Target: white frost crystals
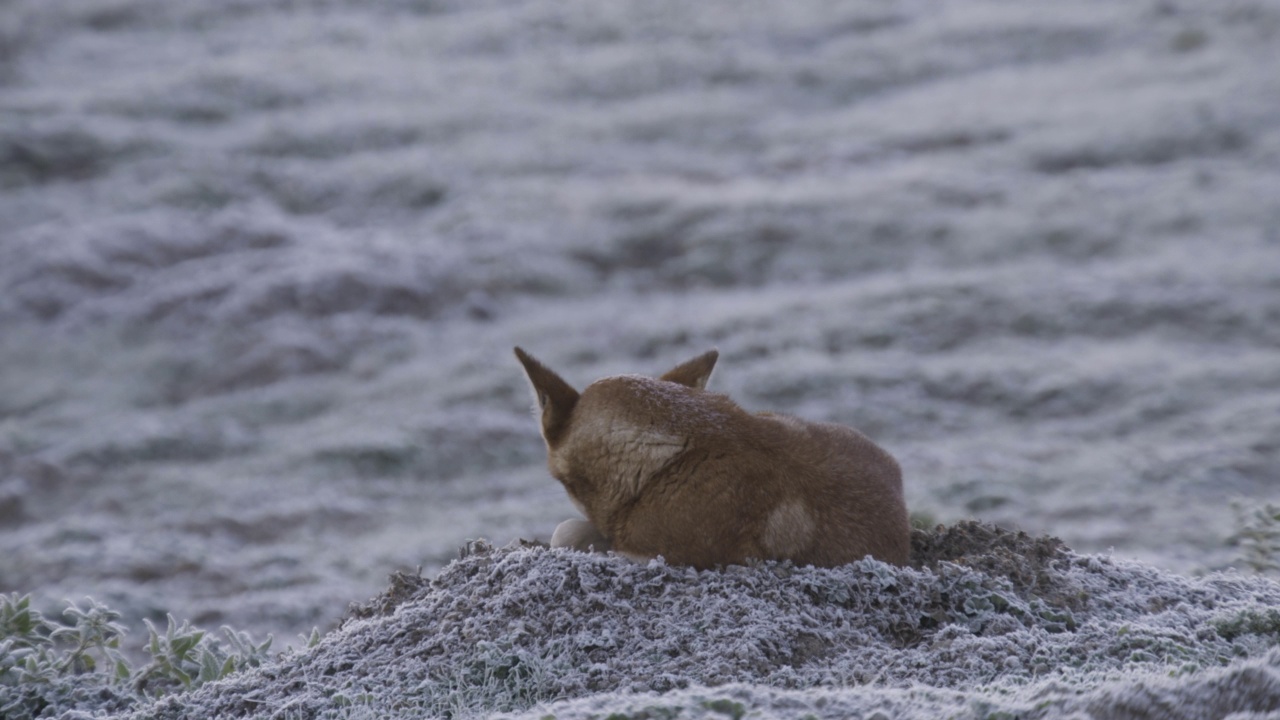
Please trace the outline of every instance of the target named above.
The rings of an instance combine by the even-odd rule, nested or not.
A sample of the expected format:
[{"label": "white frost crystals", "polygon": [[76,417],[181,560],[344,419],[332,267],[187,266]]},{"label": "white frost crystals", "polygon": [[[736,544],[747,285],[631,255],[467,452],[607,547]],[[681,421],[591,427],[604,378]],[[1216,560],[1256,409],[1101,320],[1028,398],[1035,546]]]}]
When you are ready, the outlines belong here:
[{"label": "white frost crystals", "polygon": [[1071,553],[1055,541],[965,523],[914,536],[917,570],[867,560],[827,570],[772,563],[701,572],[655,560],[643,565],[601,554],[559,552],[528,544],[499,549],[477,542],[433,580],[401,574],[388,594],[357,608],[343,627],[287,663],[242,674],[151,708],[159,718],[210,719],[257,702],[249,717],[263,717],[286,705],[305,715],[335,707],[330,693],[360,688],[369,713],[389,717],[439,714],[448,706],[456,717],[528,709],[528,718],[583,719],[626,709],[683,707],[697,715],[721,700],[768,716],[797,709],[831,720],[887,709],[892,717],[988,717],[997,710],[1024,718],[1047,718],[1125,703],[1137,708],[1179,703],[1193,718],[1280,703],[1280,654],[1271,649],[1280,633],[1280,614],[1257,609],[1280,606],[1280,582],[1227,574],[1191,580],[1133,563]]}]

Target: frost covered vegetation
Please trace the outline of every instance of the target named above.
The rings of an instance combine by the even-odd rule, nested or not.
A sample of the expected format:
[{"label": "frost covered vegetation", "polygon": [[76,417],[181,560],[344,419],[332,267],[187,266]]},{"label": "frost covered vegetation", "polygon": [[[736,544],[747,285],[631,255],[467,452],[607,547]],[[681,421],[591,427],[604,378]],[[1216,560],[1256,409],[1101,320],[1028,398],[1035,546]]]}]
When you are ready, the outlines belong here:
[{"label": "frost covered vegetation", "polygon": [[[705,571],[518,543],[500,550],[476,541],[434,579],[399,573],[386,593],[352,609],[340,627],[308,647],[264,662],[265,647],[227,632],[233,652],[202,647],[198,634],[170,625],[167,639],[151,631],[152,663],[134,675],[133,690],[105,677],[67,680],[67,669],[86,647],[114,660],[113,631],[92,631],[42,684],[19,678],[20,699],[30,702],[33,688],[58,690],[58,708],[146,718],[325,717],[475,717],[497,712],[530,711],[528,717],[589,718],[620,712],[639,718],[760,714],[844,718],[882,711],[896,717],[1052,717],[1077,710],[1102,717],[1141,717],[1154,697],[1178,706],[1168,717],[1221,717],[1232,711],[1268,711],[1280,706],[1280,582],[1222,573],[1192,580],[1136,563],[1072,553],[1057,540],[962,523],[914,533],[912,568],[897,568],[869,559],[829,570],[773,563]],[[185,692],[165,694],[142,689],[155,677]],[[77,614],[79,630],[55,629],[49,634],[84,632],[86,614]],[[12,687],[0,687],[0,700],[13,694]]]},{"label": "frost covered vegetation", "polygon": [[[911,510],[949,525],[970,517],[1062,539],[1078,554],[1069,574],[1160,585],[1227,633],[1173,630],[1178,610],[1142,610],[1144,656],[1043,679],[1033,653],[983,685],[932,676],[934,701],[1035,707],[1035,693],[1146,693],[1159,700],[1272,682],[1267,613],[1247,600],[1269,581],[1197,575],[1231,567],[1272,574],[1280,447],[1280,80],[1278,0],[1023,0],[798,0],[787,3],[505,0],[272,0],[177,3],[160,0],[0,0],[0,591],[57,620],[65,598],[95,597],[128,628],[166,627],[166,615],[282,638],[336,626],[352,599],[373,596],[396,569],[440,573],[466,538],[543,539],[574,510],[548,475],[512,345],[527,347],[579,385],[607,373],[657,371],[715,345],[722,357],[710,386],[753,408],[857,425],[902,461]],[[784,672],[766,654],[756,677],[738,665],[697,682],[738,682],[730,695],[672,686],[652,710],[734,714],[738,708],[863,708],[836,683],[808,683],[821,661]],[[884,635],[866,698],[926,697],[899,682],[902,659],[978,630],[945,611],[917,647]],[[469,556],[445,575],[493,561],[533,573],[606,561],[525,549]],[[981,584],[1019,609],[1005,619],[1065,645],[1082,631],[1049,632],[1030,595],[1005,596],[997,572]],[[625,701],[555,684],[520,701],[575,697],[565,716]],[[390,614],[347,623],[296,657],[300,668]],[[211,701],[238,679],[294,672],[281,660],[177,697]],[[334,669],[340,691],[352,716],[367,705],[355,675]],[[121,642],[131,673],[148,664],[141,631]],[[947,572],[893,575],[902,588],[934,587]],[[1233,621],[1194,600],[1210,590],[1242,613]],[[608,587],[676,569],[609,570]],[[496,709],[504,680],[475,657]],[[1076,619],[1119,623],[1097,607]],[[458,708],[484,706],[458,689]]]},{"label": "frost covered vegetation", "polygon": [[189,690],[249,667],[255,667],[268,658],[271,639],[258,643],[245,633],[222,627],[226,646],[185,622],[180,625],[169,615],[165,632],[160,632],[147,620],[148,639],[144,647],[150,662],[135,669],[121,647],[128,629],[118,622],[120,614],[89,598],[85,609],[72,602],[62,613],[68,620],[47,619],[30,605],[30,596],[0,596],[0,715],[11,720],[61,714],[70,708],[85,708],[102,713],[127,709],[142,699]]},{"label": "frost covered vegetation", "polygon": [[1235,538],[1241,549],[1241,561],[1258,573],[1274,573],[1280,570],[1280,507],[1269,503],[1259,507],[1254,507],[1238,502],[1234,505],[1240,519],[1240,528]]}]

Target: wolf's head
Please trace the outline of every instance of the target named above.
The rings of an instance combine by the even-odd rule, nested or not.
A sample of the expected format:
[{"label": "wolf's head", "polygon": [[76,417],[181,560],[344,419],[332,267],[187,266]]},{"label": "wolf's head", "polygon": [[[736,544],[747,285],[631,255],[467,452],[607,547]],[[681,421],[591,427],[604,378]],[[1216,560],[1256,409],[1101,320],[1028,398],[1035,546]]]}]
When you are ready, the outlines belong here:
[{"label": "wolf's head", "polygon": [[558,375],[517,346],[515,354],[524,367],[535,397],[535,412],[547,447],[549,472],[564,485],[572,500],[590,519],[599,524],[610,507],[634,497],[651,477],[688,447],[690,425],[706,420],[699,416],[713,411],[719,403],[705,388],[719,355],[714,349],[676,366],[657,378],[629,375],[611,376],[593,382],[580,393]]}]

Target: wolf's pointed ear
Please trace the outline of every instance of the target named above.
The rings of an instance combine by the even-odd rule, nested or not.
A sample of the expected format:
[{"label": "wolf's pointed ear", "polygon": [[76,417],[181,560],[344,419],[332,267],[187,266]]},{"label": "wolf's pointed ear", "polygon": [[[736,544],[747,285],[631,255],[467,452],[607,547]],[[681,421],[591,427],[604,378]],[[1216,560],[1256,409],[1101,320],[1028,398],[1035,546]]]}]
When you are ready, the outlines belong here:
[{"label": "wolf's pointed ear", "polygon": [[705,353],[678,365],[663,375],[659,379],[676,383],[698,389],[705,389],[718,357],[718,351],[713,349]]},{"label": "wolf's pointed ear", "polygon": [[524,367],[532,387],[537,405],[537,413],[541,421],[543,438],[550,444],[554,443],[565,428],[571,413],[579,397],[579,393],[556,374],[520,348],[516,346],[515,354]]}]

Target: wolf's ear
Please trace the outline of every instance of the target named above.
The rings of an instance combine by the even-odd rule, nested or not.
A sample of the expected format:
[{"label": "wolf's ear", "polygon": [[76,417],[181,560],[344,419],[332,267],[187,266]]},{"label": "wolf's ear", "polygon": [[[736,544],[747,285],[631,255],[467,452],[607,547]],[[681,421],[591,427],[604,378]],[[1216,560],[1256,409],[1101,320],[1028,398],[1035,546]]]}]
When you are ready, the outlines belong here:
[{"label": "wolf's ear", "polygon": [[676,383],[698,389],[705,389],[718,357],[718,351],[713,349],[705,353],[678,365],[663,375],[659,379]]},{"label": "wolf's ear", "polygon": [[531,384],[537,404],[537,410],[542,426],[542,434],[548,444],[553,444],[565,428],[571,413],[579,397],[579,393],[556,374],[520,348],[516,346],[515,354],[524,367]]}]

